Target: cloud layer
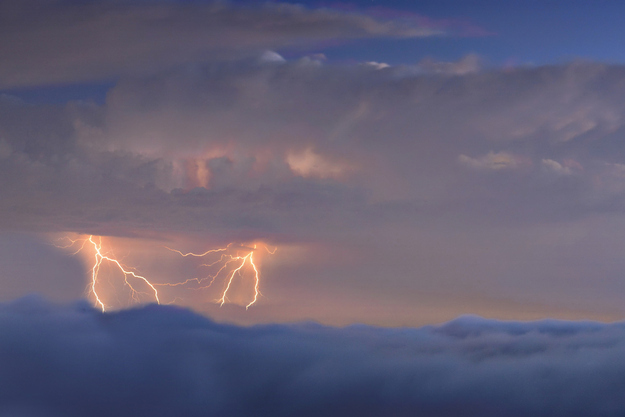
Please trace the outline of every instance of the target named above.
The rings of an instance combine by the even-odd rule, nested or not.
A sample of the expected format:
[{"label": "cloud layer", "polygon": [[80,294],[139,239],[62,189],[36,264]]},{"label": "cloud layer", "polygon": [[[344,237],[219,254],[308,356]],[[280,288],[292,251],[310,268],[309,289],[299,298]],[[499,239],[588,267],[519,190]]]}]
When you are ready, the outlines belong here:
[{"label": "cloud layer", "polygon": [[0,68],[0,88],[7,88],[62,83],[71,83],[113,78],[119,75],[153,73],[182,64],[240,58],[265,49],[300,47],[322,41],[340,42],[353,39],[390,37],[395,38],[425,37],[444,34],[451,31],[434,21],[422,19],[375,16],[355,11],[341,11],[330,9],[309,9],[302,6],[271,2],[260,2],[244,6],[226,1],[196,2],[147,2],[126,1],[76,2],[61,0],[49,1],[31,0],[22,2],[5,2],[0,7],[0,54],[3,58]]},{"label": "cloud layer", "polygon": [[622,390],[624,367],[625,327],[620,323],[607,325],[590,322],[501,322],[466,316],[437,327],[384,329],[359,325],[335,329],[312,324],[256,326],[248,328],[219,324],[180,308],[155,306],[104,314],[82,303],[71,306],[55,306],[33,296],[0,306],[0,416],[126,416],[143,415],[230,416],[349,415],[524,416],[549,415],[610,416],[622,414],[625,408]]}]

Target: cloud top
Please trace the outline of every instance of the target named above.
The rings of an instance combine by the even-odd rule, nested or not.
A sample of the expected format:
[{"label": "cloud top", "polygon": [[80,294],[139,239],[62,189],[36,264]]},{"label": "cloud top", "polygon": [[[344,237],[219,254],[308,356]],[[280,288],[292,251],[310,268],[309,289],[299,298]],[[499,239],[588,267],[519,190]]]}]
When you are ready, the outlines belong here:
[{"label": "cloud top", "polygon": [[466,316],[440,326],[388,329],[357,325],[341,329],[311,324],[253,326],[248,328],[219,324],[180,308],[153,305],[114,313],[101,313],[81,302],[71,306],[56,306],[34,296],[0,306],[0,361],[4,369],[0,376],[0,415],[70,416],[203,415],[254,416],[322,415],[329,416],[358,415],[451,415],[455,416],[616,415],[625,410],[621,387],[625,365],[625,327],[622,323],[570,322],[549,320],[534,322],[502,322]]}]

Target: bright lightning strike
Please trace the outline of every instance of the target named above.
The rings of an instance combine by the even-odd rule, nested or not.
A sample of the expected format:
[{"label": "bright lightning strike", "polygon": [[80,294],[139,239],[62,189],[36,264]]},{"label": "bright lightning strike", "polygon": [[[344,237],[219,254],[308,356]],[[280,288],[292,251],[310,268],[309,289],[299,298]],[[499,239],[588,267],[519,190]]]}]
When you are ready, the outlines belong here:
[{"label": "bright lightning strike", "polygon": [[93,247],[94,253],[94,262],[92,269],[90,288],[90,292],[94,297],[97,305],[104,311],[106,311],[106,306],[97,291],[97,286],[99,279],[100,268],[103,262],[109,262],[121,272],[124,278],[124,284],[130,289],[133,300],[139,302],[139,294],[143,293],[137,290],[128,279],[131,277],[144,282],[152,290],[155,301],[160,304],[158,292],[154,286],[147,278],[127,269],[116,259],[104,253],[102,249],[102,240],[100,236],[96,242],[92,234],[88,238],[75,240],[67,238],[71,243],[64,247],[71,247],[81,242],[80,247],[73,253],[76,254],[82,251],[88,243]]},{"label": "bright lightning strike", "polygon": [[[223,262],[222,266],[218,269],[216,273],[203,278],[193,278],[179,283],[171,284],[163,284],[161,285],[176,286],[185,285],[193,281],[200,284],[209,278],[211,279],[207,285],[199,288],[203,289],[210,287],[221,273],[226,270],[229,264],[234,263],[239,265],[230,270],[227,274],[226,286],[217,302],[222,306],[228,301],[227,296],[236,274],[240,276],[243,268],[247,265],[251,266],[254,272],[254,294],[250,302],[246,305],[246,309],[255,304],[258,299],[259,295],[262,295],[259,289],[260,279],[260,274],[257,266],[254,261],[254,252],[257,248],[257,244],[252,248],[241,248],[250,250],[244,256],[225,254],[221,256],[218,260],[208,264],[202,264],[202,266],[210,267]],[[228,251],[232,244],[230,244],[224,248],[213,249],[200,254],[192,253],[185,253],[170,248],[166,248],[177,253],[184,257],[192,256],[202,258],[212,253]],[[274,254],[277,248],[271,251],[265,245],[265,249],[271,254]]]},{"label": "bright lightning strike", "polygon": [[[234,278],[235,274],[239,273],[239,276],[241,270],[246,263],[249,263],[253,268],[255,277],[254,296],[251,302],[246,305],[246,310],[247,309],[256,302],[259,294],[260,294],[258,286],[259,286],[259,275],[258,270],[254,262],[253,257],[253,250],[246,255],[247,256],[241,257],[236,257],[231,259],[236,260],[241,260],[239,267],[232,271],[225,290],[224,291],[220,300],[219,299],[221,307],[226,301],[227,293]],[[256,244],[253,248],[256,249]]]},{"label": "bright lightning strike", "polygon": [[[232,289],[233,282],[237,276],[242,277],[247,274],[253,278],[253,293],[246,305],[246,309],[255,304],[261,295],[260,288],[260,274],[258,266],[254,258],[254,254],[258,246],[249,247],[241,245],[233,247],[233,242],[222,248],[211,249],[201,253],[187,253],[167,247],[165,248],[182,256],[203,259],[220,253],[219,258],[211,262],[200,264],[201,267],[213,268],[216,272],[212,274],[208,274],[202,278],[191,278],[178,282],[157,283],[149,280],[145,277],[134,272],[115,258],[111,251],[103,250],[102,238],[91,235],[89,237],[76,240],[65,237],[70,243],[64,246],[58,246],[64,248],[75,249],[73,255],[91,248],[93,252],[93,263],[88,291],[93,297],[97,306],[106,311],[107,305],[98,291],[101,279],[101,267],[104,262],[108,263],[123,276],[123,283],[130,291],[131,298],[135,302],[140,302],[140,295],[147,295],[153,298],[156,303],[161,303],[156,287],[186,287],[193,290],[203,290],[211,287],[219,277],[224,277],[224,286],[219,298],[214,301],[222,306],[229,301],[228,296]],[[134,286],[138,281],[148,288],[148,293],[139,290]],[[269,254],[274,254],[278,248],[271,250],[265,245],[261,244]],[[179,298],[175,297],[173,302]]]},{"label": "bright lightning strike", "polygon": [[169,248],[170,247],[164,247],[169,250],[180,254],[181,256],[186,257],[192,256],[193,257],[203,257],[209,254],[219,252],[227,251],[228,249],[232,244],[228,244],[225,248],[212,249],[205,252],[201,254],[189,253],[184,253],[178,250]]}]

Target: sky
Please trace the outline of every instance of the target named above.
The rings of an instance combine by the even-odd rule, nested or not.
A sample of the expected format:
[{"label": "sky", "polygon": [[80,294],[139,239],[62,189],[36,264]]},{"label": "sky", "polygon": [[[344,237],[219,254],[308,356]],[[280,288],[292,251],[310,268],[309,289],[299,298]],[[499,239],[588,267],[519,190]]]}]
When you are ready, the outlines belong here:
[{"label": "sky", "polygon": [[605,416],[623,416],[625,252],[625,59],[622,48],[624,4],[616,1],[502,0],[422,1],[0,0],[0,417],[147,416]]},{"label": "sky", "polygon": [[247,324],[310,320],[333,325],[360,323],[387,326],[415,326],[445,322],[463,314],[522,320],[542,318],[616,320],[622,318],[625,166],[621,141],[625,111],[619,3],[607,2],[508,2],[398,1],[376,2],[51,1],[1,2],[0,47],[0,189],[0,278],[5,302],[34,292],[59,303],[85,298],[99,309],[111,310],[153,302],[185,306],[220,321]]},{"label": "sky", "polygon": [[0,299],[7,302],[35,292],[55,303],[84,299],[100,310],[110,311],[155,302],[188,307],[219,322],[243,324],[313,321],[329,325],[419,326],[446,322],[466,313],[508,321],[548,318],[614,321],[623,318],[625,224],[624,76],[620,3],[575,1],[307,1],[98,1],[30,0],[0,2]]}]

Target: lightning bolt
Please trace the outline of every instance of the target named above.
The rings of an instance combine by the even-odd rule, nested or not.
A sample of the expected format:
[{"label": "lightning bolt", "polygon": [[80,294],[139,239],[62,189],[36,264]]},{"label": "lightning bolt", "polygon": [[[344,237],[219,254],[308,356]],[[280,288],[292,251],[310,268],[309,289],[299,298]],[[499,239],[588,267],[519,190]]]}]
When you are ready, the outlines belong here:
[{"label": "lightning bolt", "polygon": [[[254,294],[252,299],[246,306],[246,311],[251,306],[255,304],[261,294],[259,289],[260,281],[260,275],[259,270],[254,261],[254,252],[257,248],[257,244],[253,246],[245,256],[235,255],[223,254],[218,260],[208,264],[202,264],[202,266],[211,267],[222,262],[224,263],[214,275],[209,275],[204,278],[192,278],[185,281],[173,284],[159,284],[161,285],[176,286],[185,285],[194,281],[199,284],[210,278],[210,282],[205,286],[199,288],[202,289],[210,287],[215,281],[222,271],[226,270],[229,264],[238,262],[238,266],[230,270],[227,275],[226,286],[217,302],[222,306],[228,301],[227,295],[236,275],[241,275],[241,271],[247,263],[250,265],[254,272]],[[224,248],[212,249],[201,254],[191,253],[184,253],[180,251],[166,247],[168,249],[178,253],[184,257],[192,256],[202,258],[213,253],[227,251],[232,245],[232,243]],[[277,247],[271,252],[265,244],[265,249],[271,254],[276,253]]]},{"label": "lightning bolt", "polygon": [[[253,250],[246,255],[247,256],[242,257],[238,256],[236,257],[232,257],[233,260],[242,260],[239,266],[231,272],[227,285],[225,289],[222,294],[222,297],[218,301],[220,302],[220,306],[223,306],[227,299],[227,294],[235,275],[235,274],[239,273],[246,263],[250,264],[254,270],[255,274],[254,297],[250,303],[246,305],[246,309],[247,309],[256,302],[259,295],[260,295],[259,286],[259,273],[253,259]],[[256,244],[253,249],[256,250]]]},{"label": "lightning bolt", "polygon": [[93,247],[94,253],[94,263],[92,267],[91,280],[89,291],[94,297],[97,305],[101,308],[103,312],[106,311],[106,306],[99,295],[97,289],[97,284],[99,280],[99,274],[102,263],[106,261],[117,267],[124,277],[124,284],[130,289],[133,300],[140,302],[139,294],[145,294],[135,289],[129,279],[130,276],[143,282],[152,289],[155,301],[160,304],[158,292],[155,287],[148,279],[143,276],[139,275],[123,266],[117,259],[111,257],[103,252],[102,247],[102,240],[100,236],[96,242],[91,234],[88,238],[84,239],[73,240],[69,238],[70,244],[62,247],[72,247],[77,243],[82,242],[79,248],[72,254],[76,254],[82,251],[88,243]]},{"label": "lightning bolt", "polygon": [[228,244],[225,248],[212,249],[205,252],[201,254],[189,253],[184,253],[178,250],[170,248],[166,246],[164,247],[169,250],[180,254],[181,256],[186,257],[192,256],[193,257],[203,257],[209,254],[219,252],[227,251],[228,249],[232,244]]},{"label": "lightning bolt", "polygon": [[[209,274],[202,278],[191,278],[178,282],[155,283],[140,275],[125,266],[109,251],[103,250],[102,238],[91,235],[89,237],[80,239],[72,239],[68,237],[63,237],[70,243],[56,247],[63,248],[76,249],[71,253],[75,255],[89,247],[93,249],[93,263],[88,291],[93,297],[97,306],[106,312],[107,306],[98,292],[98,284],[100,280],[100,270],[103,263],[109,263],[122,274],[125,286],[129,288],[132,300],[140,303],[140,295],[150,295],[156,303],[161,303],[158,292],[156,287],[190,287],[194,290],[202,290],[211,287],[218,277],[225,276],[224,287],[219,298],[214,301],[222,306],[229,301],[228,296],[231,286],[237,275],[241,277],[246,266],[253,271],[252,276],[254,281],[252,298],[245,306],[246,310],[257,302],[260,295],[260,274],[259,269],[254,259],[254,254],[258,247],[256,244],[252,247],[241,245],[233,249],[233,242],[222,248],[211,249],[201,253],[187,253],[167,247],[164,247],[168,250],[177,253],[183,257],[204,258],[221,252],[220,258],[208,263],[204,263],[199,266],[212,268],[221,265],[213,275]],[[134,281],[142,282],[150,289],[150,293],[139,291],[133,285]],[[263,243],[264,247],[269,254],[273,254],[277,251],[277,247],[271,250]],[[177,296],[171,303],[175,302],[178,298]],[[204,283],[209,280],[208,284]]]}]

